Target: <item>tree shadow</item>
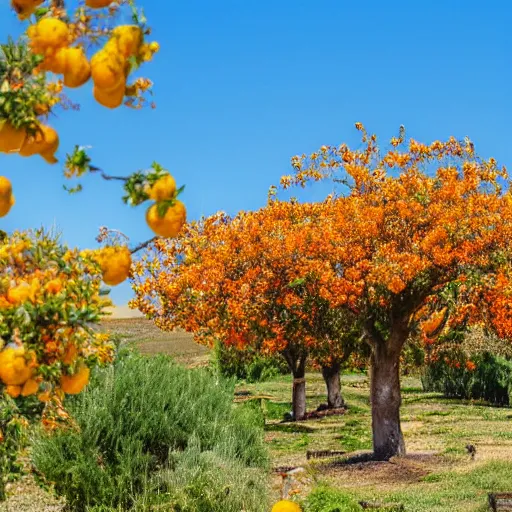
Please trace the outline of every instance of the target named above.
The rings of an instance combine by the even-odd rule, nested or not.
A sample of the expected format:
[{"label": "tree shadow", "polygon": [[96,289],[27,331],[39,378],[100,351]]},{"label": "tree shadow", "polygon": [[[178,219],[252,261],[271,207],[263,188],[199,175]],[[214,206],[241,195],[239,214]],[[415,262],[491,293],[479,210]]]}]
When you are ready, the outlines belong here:
[{"label": "tree shadow", "polygon": [[274,423],[265,425],[265,431],[273,432],[292,433],[314,433],[315,429],[299,423],[295,422],[288,422],[284,423]]}]

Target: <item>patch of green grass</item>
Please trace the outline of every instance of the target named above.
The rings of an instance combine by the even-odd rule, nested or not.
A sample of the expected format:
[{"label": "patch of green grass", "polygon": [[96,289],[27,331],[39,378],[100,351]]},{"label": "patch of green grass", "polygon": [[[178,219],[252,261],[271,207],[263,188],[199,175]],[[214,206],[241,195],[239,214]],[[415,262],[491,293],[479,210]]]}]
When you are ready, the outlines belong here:
[{"label": "patch of green grass", "polygon": [[482,464],[470,471],[465,472],[457,471],[444,471],[430,474],[417,483],[407,485],[394,492],[381,492],[374,488],[356,487],[342,491],[336,490],[324,483],[315,488],[305,501],[305,512],[331,512],[361,510],[359,506],[353,509],[360,500],[371,501],[377,501],[387,504],[403,504],[406,511],[417,512],[475,512],[487,510],[487,496],[489,492],[509,491],[512,480],[512,462],[501,462],[493,461],[486,464]]}]

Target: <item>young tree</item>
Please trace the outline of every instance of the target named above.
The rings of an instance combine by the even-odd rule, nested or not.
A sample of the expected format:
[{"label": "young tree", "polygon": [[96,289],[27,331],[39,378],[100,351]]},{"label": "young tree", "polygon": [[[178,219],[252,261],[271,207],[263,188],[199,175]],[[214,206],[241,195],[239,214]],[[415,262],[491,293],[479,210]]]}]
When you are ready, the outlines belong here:
[{"label": "young tree", "polygon": [[[149,41],[150,29],[141,10],[135,6],[134,0],[11,0],[11,7],[26,29],[17,42],[11,38],[0,46],[0,152],[3,158],[40,157],[48,164],[57,164],[60,144],[58,132],[47,123],[50,116],[76,107],[65,94],[69,90],[90,86],[99,108],[116,109],[123,105],[137,109],[148,105],[147,96],[152,84],[150,80],[137,74],[142,65],[151,60],[159,48],[158,43]],[[56,236],[40,231],[21,233],[0,233],[0,392],[14,398],[36,395],[45,403],[44,424],[54,427],[59,417],[67,418],[60,404],[64,394],[77,394],[89,381],[89,368],[98,362],[108,362],[112,356],[112,346],[107,337],[99,335],[93,328],[105,313],[104,289],[100,289],[101,281],[113,287],[129,277],[133,253],[148,244],[144,243],[130,250],[123,236],[103,229],[98,239],[106,245],[97,251],[70,250],[61,244]],[[180,192],[172,176],[156,163],[148,170],[125,177],[112,177],[94,165],[83,147],[77,145],[63,162],[65,178],[81,177],[86,172],[97,173],[106,180],[121,180],[124,184],[125,202],[135,206],[151,200],[145,220],[157,236],[175,236],[186,220],[185,206],[176,198]],[[8,215],[16,203],[10,180],[0,175],[0,218]],[[128,15],[133,19],[131,24],[120,23]],[[80,186],[67,190],[78,193]],[[3,479],[3,474],[0,478],[0,496]]]},{"label": "young tree", "polygon": [[248,345],[264,352],[279,353],[286,361],[294,378],[292,398],[294,419],[302,419],[306,413],[305,392],[305,372],[308,355],[318,347],[325,351],[339,346],[339,323],[328,319],[325,313],[329,308],[318,294],[319,282],[329,282],[335,275],[331,268],[325,264],[315,245],[322,240],[317,232],[324,205],[273,202],[256,212],[241,213],[234,218],[219,214],[188,227],[183,236],[167,243],[155,241],[155,253],[134,268],[136,300],[130,305],[138,308],[152,318],[161,329],[183,328],[194,333],[198,342],[211,343],[214,338],[242,349]]},{"label": "young tree", "polygon": [[495,159],[481,160],[475,154],[473,144],[468,140],[461,142],[451,138],[445,142],[435,141],[428,146],[411,139],[407,142],[402,128],[399,137],[391,139],[391,149],[384,154],[379,153],[375,135],[369,136],[361,125],[356,124],[362,133],[363,149],[351,150],[344,144],[338,147],[323,146],[309,157],[303,155],[292,159],[295,175],[282,177],[281,185],[286,188],[295,184],[304,186],[308,180],[334,179],[345,188],[345,193],[330,203],[330,213],[324,215],[325,231],[335,248],[330,252],[330,262],[338,268],[337,293],[331,293],[331,303],[360,315],[366,339],[371,347],[371,390],[374,456],[383,460],[406,453],[400,423],[400,393],[399,364],[402,348],[410,335],[418,328],[422,315],[447,308],[446,321],[454,328],[482,322],[510,338],[510,299],[506,292],[510,289],[509,273],[511,257],[508,245],[512,228],[512,203],[506,171],[497,167]]}]

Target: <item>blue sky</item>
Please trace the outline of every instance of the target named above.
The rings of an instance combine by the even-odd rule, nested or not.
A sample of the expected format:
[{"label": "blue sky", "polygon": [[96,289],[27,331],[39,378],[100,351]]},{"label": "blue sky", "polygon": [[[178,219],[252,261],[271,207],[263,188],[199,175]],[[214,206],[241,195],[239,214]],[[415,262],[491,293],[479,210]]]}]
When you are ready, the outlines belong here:
[{"label": "blue sky", "polygon": [[[81,104],[80,112],[60,112],[50,122],[61,135],[60,159],[76,144],[91,145],[94,162],[112,174],[125,175],[158,161],[187,187],[183,196],[190,220],[220,210],[232,213],[265,205],[268,187],[290,172],[290,156],[311,152],[323,144],[358,143],[354,122],[361,121],[385,143],[404,123],[409,136],[427,142],[453,135],[459,138],[469,135],[482,157],[494,156],[501,164],[512,165],[511,120],[512,44],[509,32],[512,4],[505,0],[490,2],[471,0],[402,1],[284,0],[141,0],[161,50],[154,62],[147,65],[144,74],[153,79],[157,110],[134,111],[124,107],[112,112],[94,103],[91,83],[68,95]],[[12,179],[17,202],[10,215],[0,220],[0,230],[55,225],[64,233],[64,240],[72,246],[92,247],[100,225],[122,230],[136,243],[152,236],[144,221],[145,206],[133,209],[122,204],[119,183],[106,183],[94,175],[84,180],[84,192],[70,197],[63,189],[62,167],[46,165],[42,159],[0,155],[0,174]],[[0,31],[4,39],[21,29],[6,0],[0,6]],[[132,296],[128,283],[112,289],[112,300],[122,305]],[[325,190],[316,188],[306,191],[310,200],[320,199]]]}]

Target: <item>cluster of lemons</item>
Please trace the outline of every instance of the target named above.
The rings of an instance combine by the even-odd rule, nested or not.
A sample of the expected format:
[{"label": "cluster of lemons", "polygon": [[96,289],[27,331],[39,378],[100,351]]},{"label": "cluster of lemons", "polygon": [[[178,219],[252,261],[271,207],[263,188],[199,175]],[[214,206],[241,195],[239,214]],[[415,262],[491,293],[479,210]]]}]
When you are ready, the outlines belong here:
[{"label": "cluster of lemons", "polygon": [[[37,360],[34,352],[27,352],[23,346],[15,343],[10,343],[4,350],[0,351],[0,381],[5,385],[7,394],[14,398],[21,396],[29,396],[37,394],[40,401],[45,402],[50,400],[50,394],[46,391],[40,391],[42,378],[34,376],[37,365]],[[60,386],[63,393],[70,394],[77,394],[81,392],[89,381],[90,371],[87,366],[82,365],[74,375],[61,375]]]},{"label": "cluster of lemons", "polygon": [[[176,183],[174,179],[169,173],[160,178],[150,187],[148,186],[147,193],[150,199],[155,201],[148,209],[146,213],[146,221],[151,230],[157,235],[162,237],[169,238],[175,237],[178,235],[186,221],[186,209],[184,204],[180,201],[176,199]],[[159,204],[172,200],[172,204],[167,209],[164,215],[160,218],[159,211]]]},{"label": "cluster of lemons", "polygon": [[33,53],[44,56],[44,60],[39,67],[41,71],[47,71],[63,75],[64,85],[70,88],[78,88],[88,82],[91,77],[94,83],[93,94],[97,102],[104,106],[112,109],[120,106],[123,102],[126,93],[128,76],[131,66],[130,61],[131,57],[148,62],[159,49],[158,42],[144,43],[144,35],[142,29],[137,25],[120,25],[112,30],[110,39],[106,43],[92,58],[90,62],[81,46],[70,47],[73,37],[68,25],[58,18],[46,17],[27,28],[27,35],[30,41],[29,45]]},{"label": "cluster of lemons", "polygon": [[[148,186],[146,191],[150,199],[156,201],[147,209],[146,219],[149,226],[158,236],[167,237],[174,237],[178,235],[186,221],[186,209],[183,203],[176,199],[176,182],[170,174],[165,174],[156,181],[152,186]],[[82,252],[82,256],[92,256],[98,263],[101,269],[103,282],[109,286],[116,286],[125,281],[130,275],[132,260],[131,252],[127,246],[106,246],[96,250],[87,250]],[[169,200],[170,203],[163,217],[159,217],[158,205]]]},{"label": "cluster of lemons", "polygon": [[89,79],[91,75],[91,68],[88,60],[82,47],[71,47],[72,39],[72,35],[67,24],[58,18],[46,17],[29,26],[27,30],[27,35],[29,39],[29,47],[34,54],[42,55],[44,59],[40,66],[41,70],[63,75],[65,85],[70,88],[76,88],[85,84]]},{"label": "cluster of lemons", "polygon": [[122,25],[113,29],[111,36],[103,48],[96,53],[91,59],[92,79],[94,83],[93,94],[97,102],[108,108],[117,108],[122,104],[127,91],[127,80],[130,69],[130,58],[138,58],[148,62],[159,49],[158,43],[154,42],[148,44],[143,42],[143,34],[141,28],[136,25]]},{"label": "cluster of lemons", "polygon": [[0,217],[3,217],[7,215],[12,207],[15,203],[15,198],[12,191],[12,185],[9,179],[0,175]]}]

